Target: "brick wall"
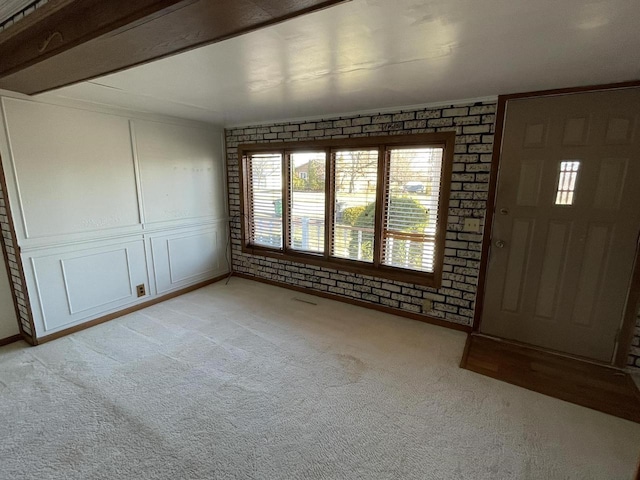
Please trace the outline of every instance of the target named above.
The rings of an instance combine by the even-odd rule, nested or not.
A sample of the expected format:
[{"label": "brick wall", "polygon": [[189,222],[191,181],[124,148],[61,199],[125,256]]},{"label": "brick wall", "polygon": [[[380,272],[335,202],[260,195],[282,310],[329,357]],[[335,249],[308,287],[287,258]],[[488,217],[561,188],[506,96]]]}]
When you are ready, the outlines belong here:
[{"label": "brick wall", "polygon": [[[226,135],[232,242],[232,266],[234,271],[283,283],[299,286],[417,314],[421,314],[466,326],[472,325],[481,249],[482,234],[462,232],[464,217],[484,218],[487,197],[496,107],[494,101],[383,114],[343,117],[318,121],[298,122],[263,125],[227,130]],[[274,142],[420,133],[452,130],[457,132],[442,286],[438,289],[314,266],[241,253],[239,184],[237,146],[243,143]],[[432,300],[432,309],[422,312],[425,299]]]},{"label": "brick wall", "polygon": [[3,182],[0,182],[0,229],[2,233],[2,247],[7,259],[7,268],[10,281],[10,285],[14,299],[17,303],[17,314],[21,331],[28,341],[33,342],[33,325],[27,291],[25,286],[26,284],[19,254],[16,250],[17,243],[14,230],[8,214],[8,208],[4,190],[2,187]]},{"label": "brick wall", "polygon": [[636,322],[635,335],[633,339],[631,348],[629,352],[628,363],[629,366],[632,367],[640,373],[640,307],[637,314]]},{"label": "brick wall", "polygon": [[[231,238],[232,267],[235,272],[384,306],[468,326],[472,324],[479,268],[482,235],[462,232],[464,217],[475,217],[484,220],[487,196],[496,107],[492,101],[472,104],[456,104],[442,107],[373,115],[350,116],[303,122],[291,122],[232,129],[226,131]],[[304,264],[241,253],[240,198],[237,146],[243,143],[254,143],[420,133],[456,130],[456,145],[453,170],[442,288],[435,289],[409,283],[388,280]],[[640,311],[635,336],[629,356],[629,365],[640,369]],[[424,299],[432,300],[433,309],[423,312]]]}]

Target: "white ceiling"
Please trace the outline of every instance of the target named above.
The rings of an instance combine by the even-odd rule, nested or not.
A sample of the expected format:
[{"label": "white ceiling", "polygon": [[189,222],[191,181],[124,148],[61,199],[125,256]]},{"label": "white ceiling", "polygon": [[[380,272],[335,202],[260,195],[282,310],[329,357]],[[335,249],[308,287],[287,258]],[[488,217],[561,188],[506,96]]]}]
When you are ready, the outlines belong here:
[{"label": "white ceiling", "polygon": [[228,126],[302,117],[309,117],[472,98],[534,90],[640,79],[640,0],[357,0],[347,3],[298,18],[245,35],[125,71],[45,94],[200,120]]}]

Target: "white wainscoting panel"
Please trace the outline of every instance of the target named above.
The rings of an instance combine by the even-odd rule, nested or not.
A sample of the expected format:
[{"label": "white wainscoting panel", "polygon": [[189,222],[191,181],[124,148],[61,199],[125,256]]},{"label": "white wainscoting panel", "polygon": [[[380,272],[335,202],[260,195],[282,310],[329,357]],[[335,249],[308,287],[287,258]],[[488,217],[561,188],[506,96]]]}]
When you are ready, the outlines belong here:
[{"label": "white wainscoting panel", "polygon": [[[227,272],[226,250],[228,239],[222,130],[206,124],[84,105],[55,105],[4,93],[0,98],[0,149],[25,277],[37,337],[46,336],[215,277]],[[138,298],[136,286],[145,285],[146,295]],[[0,339],[3,331],[0,318]]]},{"label": "white wainscoting panel", "polygon": [[150,236],[154,275],[157,293],[161,294],[225,273],[228,269],[225,259],[225,229],[219,225],[215,227],[209,226],[196,230],[190,229],[169,235],[165,234],[155,234]]},{"label": "white wainscoting panel", "polygon": [[22,228],[19,237],[30,239],[128,227],[140,224],[131,138],[127,118],[119,116],[5,97],[2,99],[15,184],[17,191]]},{"label": "white wainscoting panel", "polygon": [[195,219],[203,217],[220,218],[225,215],[225,204],[221,137],[216,129],[204,129],[164,123],[138,120],[132,120],[138,161],[143,202],[144,220],[146,224],[182,220],[187,224],[189,219]]},{"label": "white wainscoting panel", "polygon": [[[129,258],[129,249],[125,247],[118,247],[114,251],[99,252],[60,261],[70,314],[76,314],[113,302],[129,298],[133,295],[134,288]],[[87,283],[86,278],[89,272],[93,279]]]},{"label": "white wainscoting panel", "polygon": [[136,285],[143,284],[149,292],[144,240],[140,238],[134,241],[91,247],[85,244],[84,249],[38,255],[28,258],[31,269],[39,307],[34,313],[36,329],[40,334],[50,333],[62,327],[67,327],[104,313],[147,298],[137,299]]},{"label": "white wainscoting panel", "polygon": [[217,255],[218,245],[216,230],[210,232],[198,233],[178,238],[173,238],[167,239],[167,244],[171,284],[177,284],[218,270],[220,266]]}]

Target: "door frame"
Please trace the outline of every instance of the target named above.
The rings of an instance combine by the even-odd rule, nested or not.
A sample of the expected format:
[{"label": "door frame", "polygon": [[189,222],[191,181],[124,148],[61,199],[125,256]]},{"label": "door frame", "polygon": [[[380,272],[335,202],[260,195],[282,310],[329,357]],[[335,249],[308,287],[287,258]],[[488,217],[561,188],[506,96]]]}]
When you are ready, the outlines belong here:
[{"label": "door frame", "polygon": [[[472,332],[479,332],[486,288],[486,281],[496,199],[500,157],[501,153],[506,109],[507,104],[510,100],[602,91],[635,87],[640,87],[640,80],[631,81],[608,84],[555,89],[500,95],[498,99],[489,186],[483,234],[480,266],[473,321]],[[634,335],[635,321],[640,301],[640,245],[639,243],[625,311],[618,338],[618,342],[610,365],[621,368],[626,367],[627,357]]]}]

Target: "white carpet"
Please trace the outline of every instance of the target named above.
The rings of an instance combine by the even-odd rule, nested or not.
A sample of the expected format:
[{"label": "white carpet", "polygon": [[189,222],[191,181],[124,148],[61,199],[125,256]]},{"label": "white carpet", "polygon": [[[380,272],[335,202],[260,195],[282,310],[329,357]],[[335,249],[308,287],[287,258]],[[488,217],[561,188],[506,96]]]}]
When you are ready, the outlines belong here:
[{"label": "white carpet", "polygon": [[[451,479],[631,479],[640,446],[640,425],[512,386],[457,368],[466,336],[462,333],[240,279],[232,279],[228,286],[220,283],[33,349],[18,343],[0,350],[0,477],[4,479]],[[294,297],[311,299],[317,306],[295,301]]]}]

